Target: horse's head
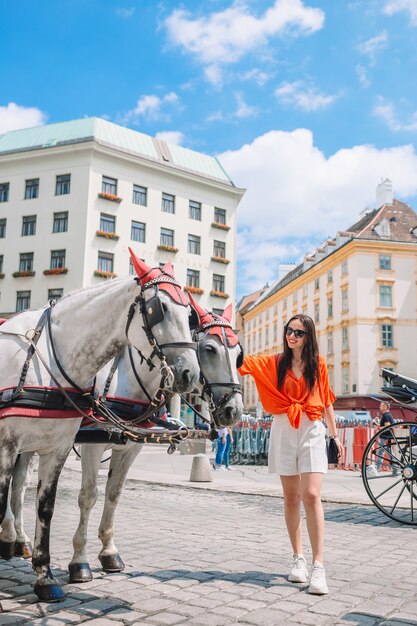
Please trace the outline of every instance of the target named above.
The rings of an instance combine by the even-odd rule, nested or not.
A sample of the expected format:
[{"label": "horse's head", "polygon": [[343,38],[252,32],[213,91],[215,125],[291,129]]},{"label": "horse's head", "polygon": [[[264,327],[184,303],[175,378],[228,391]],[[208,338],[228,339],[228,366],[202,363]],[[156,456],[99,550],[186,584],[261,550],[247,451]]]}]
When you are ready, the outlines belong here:
[{"label": "horse's head", "polygon": [[[172,387],[173,391],[180,393],[190,392],[198,381],[199,373],[199,367],[195,350],[196,346],[192,340],[189,323],[190,306],[174,276],[172,265],[168,263],[161,268],[152,268],[138,258],[129,247],[133,264],[137,274],[137,279],[141,289],[139,300],[142,317],[142,325],[156,354],[164,356],[174,375],[174,379]],[[129,339],[134,345],[134,329],[129,331]]]},{"label": "horse's head", "polygon": [[215,315],[200,307],[189,294],[195,320],[194,338],[197,342],[197,354],[201,371],[200,380],[203,386],[203,397],[208,403],[210,412],[217,427],[229,426],[237,422],[244,410],[240,385],[238,377],[237,369],[243,362],[243,350],[230,324],[232,309],[232,305],[228,306],[222,316]]}]

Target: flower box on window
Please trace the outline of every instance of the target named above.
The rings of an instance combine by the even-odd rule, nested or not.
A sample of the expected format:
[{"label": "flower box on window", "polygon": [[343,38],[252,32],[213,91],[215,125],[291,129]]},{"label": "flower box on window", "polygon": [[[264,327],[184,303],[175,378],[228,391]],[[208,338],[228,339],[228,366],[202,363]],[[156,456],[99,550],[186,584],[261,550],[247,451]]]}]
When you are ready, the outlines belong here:
[{"label": "flower box on window", "polygon": [[0,279],[2,279],[6,276],[5,275],[4,273],[0,273]]},{"label": "flower box on window", "polygon": [[64,267],[58,267],[60,268],[56,268],[48,269],[44,270],[43,273],[45,275],[57,275],[64,274],[68,273],[68,268]]},{"label": "flower box on window", "polygon": [[204,291],[202,288],[191,286],[184,286],[184,291],[194,294],[201,295],[205,292]]},{"label": "flower box on window", "polygon": [[158,250],[166,251],[167,252],[176,253],[178,252],[178,248],[175,247],[170,245],[163,244],[159,244],[157,247]]},{"label": "flower box on window", "polygon": [[31,277],[35,276],[35,271],[17,271],[12,274],[12,276],[16,278],[21,277]]},{"label": "flower box on window", "polygon": [[223,224],[216,222],[212,222],[211,225],[216,228],[227,231],[230,230],[230,226],[225,224]]},{"label": "flower box on window", "polygon": [[210,295],[216,297],[225,299],[229,298],[229,294],[222,292],[214,290],[210,290]]},{"label": "flower box on window", "polygon": [[111,278],[116,277],[116,274],[112,272],[108,272],[101,270],[95,270],[93,275],[102,278]]},{"label": "flower box on window", "polygon": [[98,193],[98,197],[104,199],[108,200],[113,202],[120,203],[122,202],[122,198],[121,198],[116,195],[108,193],[103,192],[99,192],[101,193]]},{"label": "flower box on window", "polygon": [[113,232],[109,232],[101,230],[97,230],[96,233],[97,236],[102,237],[108,239],[114,240],[118,240],[120,236]]},{"label": "flower box on window", "polygon": [[223,257],[216,256],[212,256],[211,259],[213,261],[225,264],[229,264],[230,262],[231,261]]}]

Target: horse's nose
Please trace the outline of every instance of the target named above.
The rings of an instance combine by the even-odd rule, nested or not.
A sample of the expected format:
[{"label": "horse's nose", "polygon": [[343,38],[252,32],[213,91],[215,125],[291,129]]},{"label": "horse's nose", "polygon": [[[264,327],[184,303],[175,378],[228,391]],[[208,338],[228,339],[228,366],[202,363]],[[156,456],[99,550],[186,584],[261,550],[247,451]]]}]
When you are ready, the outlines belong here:
[{"label": "horse's nose", "polygon": [[236,408],[231,406],[226,406],[224,412],[227,419],[230,424],[234,422],[236,418],[237,414]]},{"label": "horse's nose", "polygon": [[188,388],[195,382],[191,373],[189,369],[183,369],[181,377],[182,383],[184,386],[184,388]]}]

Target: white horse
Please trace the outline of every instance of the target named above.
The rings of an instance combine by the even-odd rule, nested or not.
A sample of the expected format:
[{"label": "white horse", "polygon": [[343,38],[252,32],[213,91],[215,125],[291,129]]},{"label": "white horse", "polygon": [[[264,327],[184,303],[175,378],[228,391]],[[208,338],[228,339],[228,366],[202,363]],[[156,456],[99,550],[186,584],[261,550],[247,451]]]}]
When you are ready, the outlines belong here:
[{"label": "white horse", "polygon": [[[6,517],[10,479],[19,453],[36,451],[40,456],[37,498],[37,516],[32,564],[36,574],[35,592],[41,600],[52,601],[62,600],[64,593],[50,571],[49,537],[58,479],[86,409],[94,407],[92,392],[96,372],[130,343],[138,349],[143,348],[145,332],[152,344],[152,356],[166,354],[174,378],[173,389],[179,392],[192,391],[198,378],[199,369],[188,323],[189,309],[174,278],[158,268],[153,271],[130,252],[139,279],[116,279],[97,286],[82,289],[61,299],[54,308],[23,312],[0,326],[0,442],[0,557],[12,557],[16,534],[12,515]],[[28,345],[33,354],[28,358]]]},{"label": "white horse", "polygon": [[[109,572],[121,572],[125,567],[114,541],[114,520],[116,508],[129,470],[143,446],[128,441],[126,445],[92,444],[81,445],[82,484],[78,500],[80,511],[79,524],[73,538],[74,553],[69,566],[70,582],[86,582],[92,579],[87,550],[87,533],[90,514],[97,500],[97,480],[101,459],[105,451],[111,448],[111,460],[106,484],[104,508],[98,532],[102,545],[98,557],[104,571]],[[209,404],[210,411],[216,426],[220,427],[234,424],[240,417],[244,410],[237,372],[237,363],[243,359],[242,349],[230,325],[231,305],[225,310],[222,318],[211,314],[192,301],[194,309],[198,316],[195,332],[198,358],[201,371],[202,396]],[[133,368],[126,349],[116,370],[109,388],[108,398],[116,397],[127,402],[149,402],[155,393],[159,382],[134,359]],[[98,388],[102,389],[107,381],[109,368],[106,366],[97,376]],[[136,384],[137,372],[141,373],[142,388]]]}]

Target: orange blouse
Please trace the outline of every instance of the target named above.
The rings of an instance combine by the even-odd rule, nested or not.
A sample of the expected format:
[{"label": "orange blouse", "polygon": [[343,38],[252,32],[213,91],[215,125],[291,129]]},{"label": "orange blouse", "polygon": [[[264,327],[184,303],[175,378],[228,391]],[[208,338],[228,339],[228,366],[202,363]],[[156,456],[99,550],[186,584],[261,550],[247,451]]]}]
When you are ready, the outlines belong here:
[{"label": "orange blouse", "polygon": [[303,375],[298,380],[291,368],[287,372],[282,389],[278,391],[277,369],[279,355],[254,356],[249,355],[245,357],[243,365],[238,371],[242,376],[250,374],[254,379],[264,410],[269,413],[275,415],[286,413],[291,424],[294,428],[299,429],[302,413],[306,413],[309,419],[313,421],[321,419],[325,408],[332,404],[336,399],[330,387],[326,362],[322,356],[319,357],[319,382],[315,384],[311,393]]}]

